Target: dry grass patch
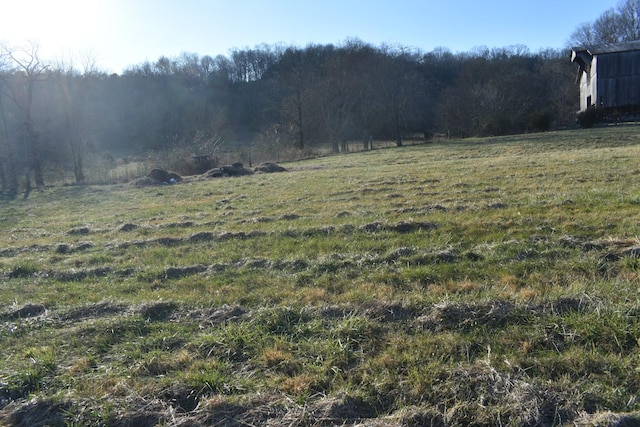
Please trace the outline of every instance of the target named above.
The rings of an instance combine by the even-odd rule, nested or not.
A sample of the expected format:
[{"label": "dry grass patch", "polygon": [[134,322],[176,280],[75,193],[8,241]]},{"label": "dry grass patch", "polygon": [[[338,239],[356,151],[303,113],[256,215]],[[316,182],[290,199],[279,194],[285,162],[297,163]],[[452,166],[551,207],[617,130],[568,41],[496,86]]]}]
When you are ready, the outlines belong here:
[{"label": "dry grass patch", "polygon": [[115,425],[403,425],[540,425],[626,422],[640,410],[636,370],[640,337],[638,288],[640,284],[638,138],[636,125],[610,128],[449,142],[323,158],[286,166],[290,172],[153,188],[132,186],[54,188],[33,192],[29,200],[1,205],[0,252],[0,343],[4,364],[0,369],[0,424]]}]

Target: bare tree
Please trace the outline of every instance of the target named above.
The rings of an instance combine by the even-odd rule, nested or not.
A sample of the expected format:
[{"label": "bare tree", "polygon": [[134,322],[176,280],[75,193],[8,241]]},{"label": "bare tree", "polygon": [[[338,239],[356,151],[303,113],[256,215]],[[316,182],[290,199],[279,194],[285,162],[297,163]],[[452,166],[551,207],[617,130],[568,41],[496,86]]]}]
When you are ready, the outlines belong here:
[{"label": "bare tree", "polygon": [[66,66],[63,64],[57,64],[56,69],[51,71],[51,81],[58,91],[58,104],[62,118],[63,138],[66,140],[72,162],[74,175],[76,183],[84,182],[85,177],[83,164],[85,155],[86,138],[83,128],[83,112],[88,106],[86,96],[85,80],[90,78],[90,75],[81,76],[72,66]]},{"label": "bare tree", "polygon": [[635,40],[640,40],[640,1],[636,0],[627,0],[621,1],[618,6],[619,22],[621,26],[623,39],[628,41]]},{"label": "bare tree", "polygon": [[[30,42],[25,47],[15,48],[4,47],[4,53],[10,60],[10,70],[12,74],[10,89],[10,97],[22,114],[22,134],[27,148],[29,167],[34,174],[35,183],[38,188],[44,186],[44,180],[41,155],[38,141],[39,137],[35,127],[33,117],[34,95],[36,84],[46,78],[49,66],[42,62],[38,54],[39,48],[36,43]],[[27,193],[30,189],[30,178],[27,183]]]},{"label": "bare tree", "polygon": [[640,40],[640,0],[620,0],[616,8],[612,8],[605,11],[591,23],[583,23],[575,29],[570,38],[570,43],[574,46],[582,46],[587,47],[602,44],[608,44]]},{"label": "bare tree", "polygon": [[359,59],[354,53],[352,46],[347,45],[334,53],[323,65],[320,78],[314,88],[322,119],[328,137],[332,145],[332,152],[347,151],[346,140],[347,128],[357,101],[357,89],[358,69],[360,68]]},{"label": "bare tree", "polygon": [[380,62],[378,70],[382,79],[378,88],[382,97],[381,103],[391,125],[391,130],[397,146],[402,146],[409,121],[411,112],[415,110],[414,101],[419,92],[420,86],[418,82],[419,77],[417,73],[417,58],[409,51],[403,48],[388,48]]},{"label": "bare tree", "polygon": [[76,183],[84,182],[85,178],[84,165],[88,142],[96,131],[95,127],[96,123],[93,104],[90,100],[94,83],[102,74],[93,55],[86,52],[81,58],[82,74],[78,73],[73,67],[62,68],[59,74],[58,87],[61,92],[67,135],[67,139],[73,166],[74,175]]},{"label": "bare tree", "polygon": [[5,108],[4,101],[6,97],[8,85],[7,76],[4,72],[8,63],[6,55],[0,53],[0,146],[0,176],[2,184],[2,191],[14,197],[18,190],[18,183],[17,172],[14,155],[14,149],[9,137],[7,118],[7,114]]},{"label": "bare tree", "polygon": [[318,71],[320,67],[320,59],[329,52],[322,52],[320,47],[309,46],[305,49],[290,48],[283,53],[275,70],[275,77],[278,81],[281,94],[281,119],[284,125],[282,127],[295,143],[296,147],[301,150],[307,148],[308,142],[308,130],[312,123],[310,111],[314,105],[312,101],[313,92],[312,88],[318,79]]},{"label": "bare tree", "polygon": [[574,31],[571,36],[569,43],[574,47],[583,46],[585,47],[590,46],[597,44],[595,34],[591,23],[586,22],[579,25]]},{"label": "bare tree", "polygon": [[623,24],[620,14],[614,9],[610,9],[597,18],[593,24],[595,37],[600,43],[609,44],[630,40],[625,40],[625,31],[622,24]]}]

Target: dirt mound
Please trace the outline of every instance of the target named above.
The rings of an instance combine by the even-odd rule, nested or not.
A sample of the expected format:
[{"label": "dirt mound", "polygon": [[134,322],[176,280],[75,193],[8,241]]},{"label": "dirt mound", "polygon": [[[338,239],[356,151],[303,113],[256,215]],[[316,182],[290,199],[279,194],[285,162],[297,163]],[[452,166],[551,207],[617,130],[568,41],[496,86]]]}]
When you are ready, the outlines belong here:
[{"label": "dirt mound", "polygon": [[599,426],[600,427],[628,427],[640,425],[640,413],[637,412],[625,414],[618,414],[607,412],[606,413],[588,414],[583,415],[576,419],[573,424],[574,426],[591,427]]},{"label": "dirt mound", "polygon": [[255,167],[254,170],[255,173],[272,173],[285,172],[286,170],[285,168],[275,163],[271,162],[265,162]]},{"label": "dirt mound", "polygon": [[403,234],[421,230],[426,231],[437,228],[437,224],[430,222],[401,221],[395,224],[387,224],[377,221],[371,223],[365,224],[358,227],[358,230],[364,232],[375,233],[383,231],[397,232]]},{"label": "dirt mound", "polygon": [[415,317],[416,311],[414,308],[399,302],[375,301],[368,301],[363,304],[364,315],[372,319],[384,321],[394,321],[411,319]]},{"label": "dirt mound", "polygon": [[351,397],[342,397],[337,397],[322,399],[311,406],[309,411],[312,419],[326,423],[336,423],[340,425],[350,422],[356,422],[363,419],[374,418],[376,415],[376,409],[371,405],[359,399]]},{"label": "dirt mound", "polygon": [[143,177],[138,178],[130,182],[130,186],[131,185],[138,187],[153,186],[162,185],[166,185],[178,183],[183,181],[183,177],[176,173],[159,168],[155,168],[150,171],[148,175]]},{"label": "dirt mound", "polygon": [[150,321],[162,321],[168,319],[179,307],[177,303],[160,301],[161,302],[142,304],[135,312],[146,319]]},{"label": "dirt mound", "polygon": [[240,163],[235,163],[231,165],[227,165],[212,169],[206,172],[203,176],[206,178],[235,177],[240,176],[252,175],[254,173],[252,170],[244,168],[244,166]]},{"label": "dirt mound", "polygon": [[204,242],[213,240],[215,237],[214,233],[206,231],[203,231],[190,235],[188,239],[191,242]]},{"label": "dirt mound", "polygon": [[129,232],[134,230],[139,227],[138,226],[138,225],[131,223],[125,223],[118,227],[117,231],[120,232]]},{"label": "dirt mound", "polygon": [[72,235],[86,235],[92,232],[92,231],[89,227],[83,226],[79,226],[81,227],[77,227],[73,228],[67,232],[67,234]]},{"label": "dirt mound", "polygon": [[0,425],[13,426],[41,426],[66,425],[65,420],[65,413],[71,408],[71,404],[67,402],[59,402],[47,399],[43,400],[37,399],[33,400],[18,406],[12,411],[3,411],[6,415],[0,414]]},{"label": "dirt mound", "polygon": [[468,304],[456,303],[443,303],[434,305],[428,314],[426,314],[416,319],[417,323],[421,325],[424,329],[435,331],[439,331],[451,329],[464,329],[478,325],[503,326],[516,312],[516,306],[512,303],[504,301],[490,301],[485,303]]},{"label": "dirt mound", "polygon": [[90,249],[90,248],[94,247],[94,243],[86,241],[88,242],[81,242],[76,245],[71,245],[64,243],[60,243],[56,245],[54,251],[59,254],[70,254]]},{"label": "dirt mound", "polygon": [[238,400],[232,403],[220,396],[213,396],[206,400],[201,402],[185,421],[186,425],[197,426],[222,425],[231,426],[266,425],[276,427],[312,425],[317,426],[355,425],[373,425],[377,426],[398,424],[382,424],[375,421],[377,415],[373,407],[360,399],[351,397],[326,397],[315,401],[304,407],[295,404],[290,399],[275,395],[253,396]]},{"label": "dirt mound", "polygon": [[[638,412],[622,414],[607,412],[578,415],[578,410],[566,400],[566,396],[520,377],[499,372],[487,365],[482,363],[467,369],[461,368],[452,373],[460,386],[455,391],[463,404],[447,407],[448,396],[443,396],[443,405],[420,407],[410,407],[382,417],[374,406],[357,397],[341,396],[312,399],[303,407],[285,396],[265,394],[230,399],[221,395],[214,395],[198,400],[187,387],[170,386],[162,393],[162,398],[150,399],[129,399],[125,408],[115,408],[105,425],[148,427],[159,425],[202,427],[215,425],[236,427],[265,425],[274,427],[315,426],[400,427],[467,425],[473,420],[475,425],[560,425],[617,427],[639,425],[640,416]],[[0,424],[10,426],[66,425],[70,421],[67,414],[87,412],[86,403],[45,399],[34,399],[26,402],[14,402],[0,409]],[[489,410],[483,418],[474,418],[478,406]]]},{"label": "dirt mound", "polygon": [[74,269],[62,271],[52,271],[42,272],[39,274],[48,276],[60,281],[65,282],[70,282],[79,281],[84,279],[88,277],[103,277],[114,272],[110,267],[97,267],[90,269]]},{"label": "dirt mound", "polygon": [[[450,390],[457,402],[465,402],[454,407],[445,409],[445,417],[446,425],[465,425],[468,421],[473,419],[478,425],[495,425],[496,420],[509,420],[508,425],[555,425],[573,419],[577,415],[578,409],[568,401],[568,396],[548,388],[543,384],[539,384],[532,382],[525,376],[500,372],[495,369],[487,362],[480,361],[471,366],[461,367],[451,373],[451,383],[456,384],[457,388]],[[477,418],[477,410],[479,406],[496,409],[486,411],[482,419]],[[447,400],[447,396],[443,396],[443,400]]]},{"label": "dirt mound", "polygon": [[203,265],[192,265],[194,266],[180,267],[169,267],[162,273],[161,278],[168,279],[175,279],[203,272],[207,270],[207,266]]},{"label": "dirt mound", "polygon": [[10,312],[3,317],[10,319],[22,319],[35,317],[40,316],[46,313],[46,307],[41,304],[36,304],[30,303],[25,305]]},{"label": "dirt mound", "polygon": [[111,302],[105,301],[73,309],[65,313],[60,315],[60,319],[64,321],[76,321],[86,319],[92,319],[105,316],[120,314],[127,310],[127,306]]},{"label": "dirt mound", "polygon": [[153,168],[147,176],[153,180],[163,184],[170,184],[180,182],[184,179],[178,174],[173,172],[158,168]]}]

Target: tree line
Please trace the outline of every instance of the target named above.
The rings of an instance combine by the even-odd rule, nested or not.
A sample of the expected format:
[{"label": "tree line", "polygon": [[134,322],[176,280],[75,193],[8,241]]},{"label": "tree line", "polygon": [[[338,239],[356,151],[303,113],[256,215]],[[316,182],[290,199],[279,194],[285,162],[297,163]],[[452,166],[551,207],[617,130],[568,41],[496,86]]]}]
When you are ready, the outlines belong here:
[{"label": "tree line", "polygon": [[453,53],[443,47],[427,53],[396,46],[374,46],[354,38],[338,45],[278,46],[262,45],[212,57],[188,53],[132,66],[119,75],[103,73],[89,61],[79,68],[62,63],[46,63],[39,58],[37,44],[19,48],[3,47],[0,57],[0,177],[3,191],[16,193],[20,181],[28,188],[44,185],[48,170],[70,171],[77,182],[85,181],[95,162],[123,154],[146,153],[180,148],[194,155],[210,154],[217,149],[251,151],[258,158],[281,151],[304,156],[325,145],[336,154],[353,148],[370,149],[373,140],[390,140],[401,146],[408,138],[428,139],[433,136],[464,137],[542,131],[574,123],[578,99],[575,71],[565,50],[529,51],[526,47],[480,48],[464,53]]}]

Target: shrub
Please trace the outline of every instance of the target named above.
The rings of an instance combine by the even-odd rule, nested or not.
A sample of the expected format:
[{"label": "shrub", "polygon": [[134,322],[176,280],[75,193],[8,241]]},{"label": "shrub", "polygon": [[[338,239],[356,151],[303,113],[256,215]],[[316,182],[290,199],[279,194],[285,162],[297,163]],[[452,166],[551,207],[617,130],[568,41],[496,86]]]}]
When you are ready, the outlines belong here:
[{"label": "shrub", "polygon": [[599,123],[603,121],[605,117],[605,111],[601,108],[591,107],[586,110],[578,113],[577,117],[577,121],[579,125],[583,128],[590,128]]},{"label": "shrub", "polygon": [[510,117],[505,114],[498,113],[491,117],[490,118],[484,129],[483,135],[492,136],[508,135],[508,134],[512,133],[513,124]]},{"label": "shrub", "polygon": [[553,113],[547,110],[541,110],[531,114],[530,119],[530,126],[534,131],[545,132],[550,130],[553,120]]}]

